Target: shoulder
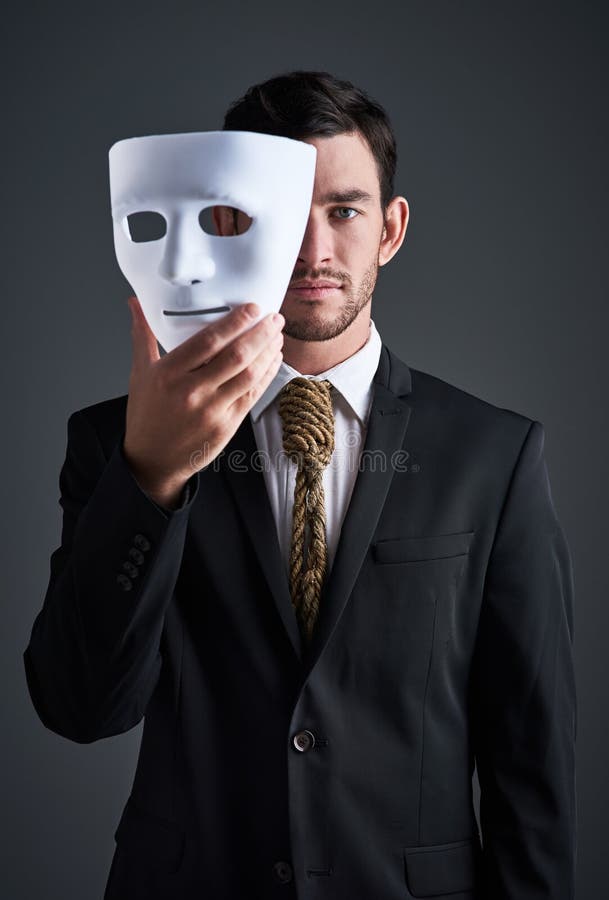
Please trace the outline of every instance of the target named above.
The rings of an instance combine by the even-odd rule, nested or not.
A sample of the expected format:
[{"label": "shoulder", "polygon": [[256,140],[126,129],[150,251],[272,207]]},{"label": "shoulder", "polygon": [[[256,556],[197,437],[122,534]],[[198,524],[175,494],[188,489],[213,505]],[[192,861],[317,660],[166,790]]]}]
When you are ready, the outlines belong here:
[{"label": "shoulder", "polygon": [[522,445],[535,420],[517,410],[496,404],[475,393],[464,389],[431,373],[408,366],[387,347],[392,369],[409,371],[410,391],[401,397],[412,408],[412,414],[425,431],[434,434],[438,440],[456,439],[459,444],[489,442],[489,447],[498,442],[514,450]]},{"label": "shoulder", "polygon": [[109,456],[117,441],[124,435],[126,410],[128,395],[124,394],[95,403],[74,411],[69,417],[68,430],[76,429],[79,425],[93,429],[106,456]]},{"label": "shoulder", "polygon": [[455,414],[469,418],[498,422],[509,422],[521,426],[529,426],[533,420],[529,417],[514,409],[500,406],[478,395],[427,372],[411,368],[412,382],[412,397],[415,402],[431,405],[438,411]]}]

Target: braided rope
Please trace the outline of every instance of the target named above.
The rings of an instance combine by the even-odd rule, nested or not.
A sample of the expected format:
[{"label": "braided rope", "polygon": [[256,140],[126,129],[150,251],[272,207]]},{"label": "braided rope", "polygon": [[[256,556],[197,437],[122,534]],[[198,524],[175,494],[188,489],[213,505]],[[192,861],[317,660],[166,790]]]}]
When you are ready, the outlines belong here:
[{"label": "braided rope", "polygon": [[[316,381],[297,376],[284,386],[279,397],[279,411],[283,424],[283,445],[286,452],[297,465],[290,558],[290,592],[302,633],[310,640],[318,613],[320,596],[327,569],[326,521],[323,482],[323,471],[330,461],[334,448],[334,416],[331,397],[331,384],[328,380]],[[305,533],[309,525],[309,544],[305,561]]]}]

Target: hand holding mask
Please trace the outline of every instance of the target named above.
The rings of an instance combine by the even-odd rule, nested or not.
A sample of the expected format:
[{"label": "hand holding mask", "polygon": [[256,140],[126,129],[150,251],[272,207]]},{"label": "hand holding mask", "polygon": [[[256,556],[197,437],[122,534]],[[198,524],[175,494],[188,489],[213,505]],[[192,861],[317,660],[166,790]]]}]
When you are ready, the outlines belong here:
[{"label": "hand holding mask", "polygon": [[[193,472],[208,465],[226,445],[253,404],[270,383],[281,363],[282,317],[273,323],[270,313],[279,310],[288,286],[307,225],[314,182],[316,148],[303,142],[250,132],[208,132],[141,137],[118,142],[110,149],[110,178],[115,247],[119,265],[138,296],[130,301],[133,320],[133,355],[123,448],[125,458],[141,488],[162,505],[172,509]],[[217,205],[243,211],[249,224],[246,232],[227,237],[211,234],[202,228],[202,213]],[[257,315],[248,317],[243,307],[252,301],[258,305]],[[156,341],[168,352],[161,359]]]},{"label": "hand holding mask", "polygon": [[250,304],[237,307],[220,320],[200,331],[161,358],[155,337],[149,327],[137,298],[129,300],[132,316],[133,358],[126,415],[126,430],[123,446],[124,456],[141,489],[162,506],[173,509],[179,501],[183,486],[194,473],[211,463],[228,442],[245,416],[275,376],[281,362],[283,316],[270,314],[257,321],[259,311],[248,316]]}]

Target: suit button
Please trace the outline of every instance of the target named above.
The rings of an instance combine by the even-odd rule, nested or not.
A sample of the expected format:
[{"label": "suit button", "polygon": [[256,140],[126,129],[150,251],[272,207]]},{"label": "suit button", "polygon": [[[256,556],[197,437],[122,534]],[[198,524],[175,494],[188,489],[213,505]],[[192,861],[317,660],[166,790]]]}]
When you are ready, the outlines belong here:
[{"label": "suit button", "polygon": [[139,571],[137,566],[128,561],[122,563],[122,567],[132,579],[137,577],[139,575]]},{"label": "suit button", "polygon": [[135,547],[131,547],[129,551],[129,555],[134,561],[138,565],[142,565],[144,562],[144,556],[142,552]]},{"label": "suit button", "polygon": [[130,578],[125,575],[121,573],[117,577],[117,582],[125,592],[132,589],[132,582]]},{"label": "suit button", "polygon": [[141,534],[136,534],[134,538],[134,543],[137,548],[145,552],[149,550],[151,545],[147,538]]},{"label": "suit button", "polygon": [[303,730],[295,735],[293,739],[293,744],[296,749],[301,752],[306,752],[315,746],[315,738],[312,732],[308,730]]},{"label": "suit button", "polygon": [[274,874],[278,882],[283,883],[287,883],[292,880],[293,874],[291,865],[285,861],[279,861],[274,864],[273,868]]}]

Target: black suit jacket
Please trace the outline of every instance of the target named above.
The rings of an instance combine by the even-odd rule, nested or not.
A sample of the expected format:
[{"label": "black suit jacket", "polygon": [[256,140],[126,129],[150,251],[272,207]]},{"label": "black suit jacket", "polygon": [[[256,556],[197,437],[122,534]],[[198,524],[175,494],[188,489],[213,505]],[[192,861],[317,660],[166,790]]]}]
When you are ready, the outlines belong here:
[{"label": "black suit jacket", "polygon": [[[176,512],[164,512],[139,488],[123,457],[126,396],[95,404],[69,417],[67,453],[60,477],[63,530],[60,547],[52,554],[49,587],[24,656],[30,695],[44,725],[69,739],[87,743],[126,731],[146,719],[135,780],[115,835],[117,844],[105,894],[106,900],[273,900],[399,900],[428,897],[456,900],[565,900],[574,896],[576,703],[572,657],[572,571],[567,544],[553,506],[543,450],[544,432],[541,423],[497,407],[403,363],[383,344],[362,461],[310,648],[302,646],[279,548],[249,416],[216,462],[192,476],[190,500]],[[474,761],[481,786],[481,835],[471,799]]]}]

